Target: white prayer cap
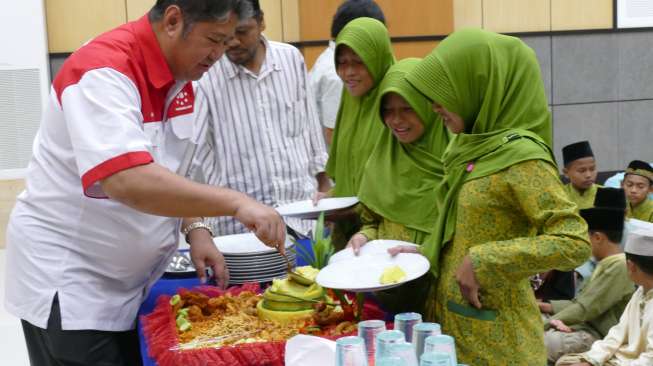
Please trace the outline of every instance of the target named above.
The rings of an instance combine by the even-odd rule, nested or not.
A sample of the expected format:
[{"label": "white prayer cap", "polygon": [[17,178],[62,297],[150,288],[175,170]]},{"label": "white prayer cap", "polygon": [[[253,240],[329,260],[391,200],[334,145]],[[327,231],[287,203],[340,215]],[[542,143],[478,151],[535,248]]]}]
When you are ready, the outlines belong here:
[{"label": "white prayer cap", "polygon": [[639,220],[631,219],[629,222],[629,227],[624,251],[627,253],[636,255],[653,257],[653,223],[651,223]]}]

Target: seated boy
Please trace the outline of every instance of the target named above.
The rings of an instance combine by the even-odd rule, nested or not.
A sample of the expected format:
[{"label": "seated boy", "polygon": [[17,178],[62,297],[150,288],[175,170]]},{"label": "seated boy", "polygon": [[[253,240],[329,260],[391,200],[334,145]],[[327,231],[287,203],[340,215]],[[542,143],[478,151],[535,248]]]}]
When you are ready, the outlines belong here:
[{"label": "seated boy", "polygon": [[653,192],[653,169],[648,163],[634,159],[627,167],[622,184],[627,196],[628,202],[627,217],[649,222],[653,222],[653,201],[648,197],[649,193]]},{"label": "seated boy", "polygon": [[[595,196],[594,207],[609,207],[621,209],[625,211],[627,206],[625,193],[623,189],[619,188],[603,187],[599,187]],[[576,287],[580,288],[585,280],[590,278],[597,265],[595,258],[589,258],[591,259],[575,270],[575,279]],[[624,232],[626,231],[626,227],[624,227]]]},{"label": "seated boy", "polygon": [[593,344],[590,350],[584,353],[566,355],[559,359],[556,365],[565,366],[571,365],[590,366],[616,365],[625,366],[648,366],[653,365],[653,224],[647,223],[646,224],[634,226],[627,236],[625,250],[629,277],[640,287],[636,291],[627,305],[617,325],[613,326],[604,339]]},{"label": "seated boy", "polygon": [[562,150],[564,163],[563,174],[571,181],[565,187],[569,198],[578,205],[579,209],[589,208],[593,206],[597,188],[598,187],[595,183],[597,176],[596,162],[590,145],[588,141],[582,141],[565,146]]},{"label": "seated boy", "polygon": [[580,213],[588,223],[593,256],[599,262],[593,274],[584,284],[578,295],[570,301],[552,301],[548,303],[539,303],[541,311],[553,315],[545,322],[545,343],[547,347],[548,361],[553,365],[563,354],[583,352],[589,350],[593,342],[605,336],[610,328],[618,323],[619,319],[635,288],[628,276],[625,256],[621,250],[621,239],[624,226],[624,208],[602,208],[581,209]]}]

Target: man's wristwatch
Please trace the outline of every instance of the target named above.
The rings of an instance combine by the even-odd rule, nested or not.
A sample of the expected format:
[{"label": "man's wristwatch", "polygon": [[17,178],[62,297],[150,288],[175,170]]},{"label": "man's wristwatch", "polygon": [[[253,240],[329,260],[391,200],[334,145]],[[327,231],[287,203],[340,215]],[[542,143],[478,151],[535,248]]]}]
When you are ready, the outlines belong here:
[{"label": "man's wristwatch", "polygon": [[190,232],[196,229],[204,229],[208,231],[212,238],[214,236],[213,232],[210,226],[205,223],[202,221],[197,221],[190,224],[183,228],[181,232],[185,237],[186,243],[190,244],[189,236],[188,236]]}]

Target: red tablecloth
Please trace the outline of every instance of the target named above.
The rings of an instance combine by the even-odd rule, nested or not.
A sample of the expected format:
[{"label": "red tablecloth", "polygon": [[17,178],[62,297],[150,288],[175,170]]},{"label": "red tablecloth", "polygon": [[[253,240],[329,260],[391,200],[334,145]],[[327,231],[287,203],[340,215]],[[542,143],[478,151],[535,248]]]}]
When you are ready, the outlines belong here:
[{"label": "red tablecloth", "polygon": [[[157,300],[154,310],[149,314],[141,316],[142,331],[146,342],[149,356],[156,360],[158,366],[222,366],[284,366],[285,342],[258,342],[218,348],[211,348],[171,351],[170,348],[177,346],[178,341],[175,317],[169,304],[170,296],[162,294]],[[256,284],[247,284],[240,286],[234,286],[225,291],[212,286],[199,286],[192,289],[211,297],[221,296],[228,292],[235,296],[244,291],[260,292],[260,286]],[[366,301],[362,315],[362,319],[385,319],[385,313],[375,304]],[[180,292],[187,291],[183,288]]]}]

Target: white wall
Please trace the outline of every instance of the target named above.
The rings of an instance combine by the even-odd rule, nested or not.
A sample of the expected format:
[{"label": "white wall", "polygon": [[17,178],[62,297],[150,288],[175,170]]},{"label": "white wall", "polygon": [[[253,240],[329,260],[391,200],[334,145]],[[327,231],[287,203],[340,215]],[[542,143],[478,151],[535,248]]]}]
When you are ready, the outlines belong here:
[{"label": "white wall", "polygon": [[[0,69],[11,69],[15,67],[26,69],[38,69],[41,104],[39,110],[39,115],[47,100],[50,86],[49,73],[48,52],[44,4],[43,0],[21,0],[11,2],[11,5],[5,6],[0,13],[0,46],[2,50],[0,54]],[[0,170],[0,179],[15,179],[21,176],[22,172]],[[1,130],[7,125],[0,120],[0,134],[9,134],[10,132]],[[5,93],[9,92],[10,85],[0,85],[4,89]]]}]

